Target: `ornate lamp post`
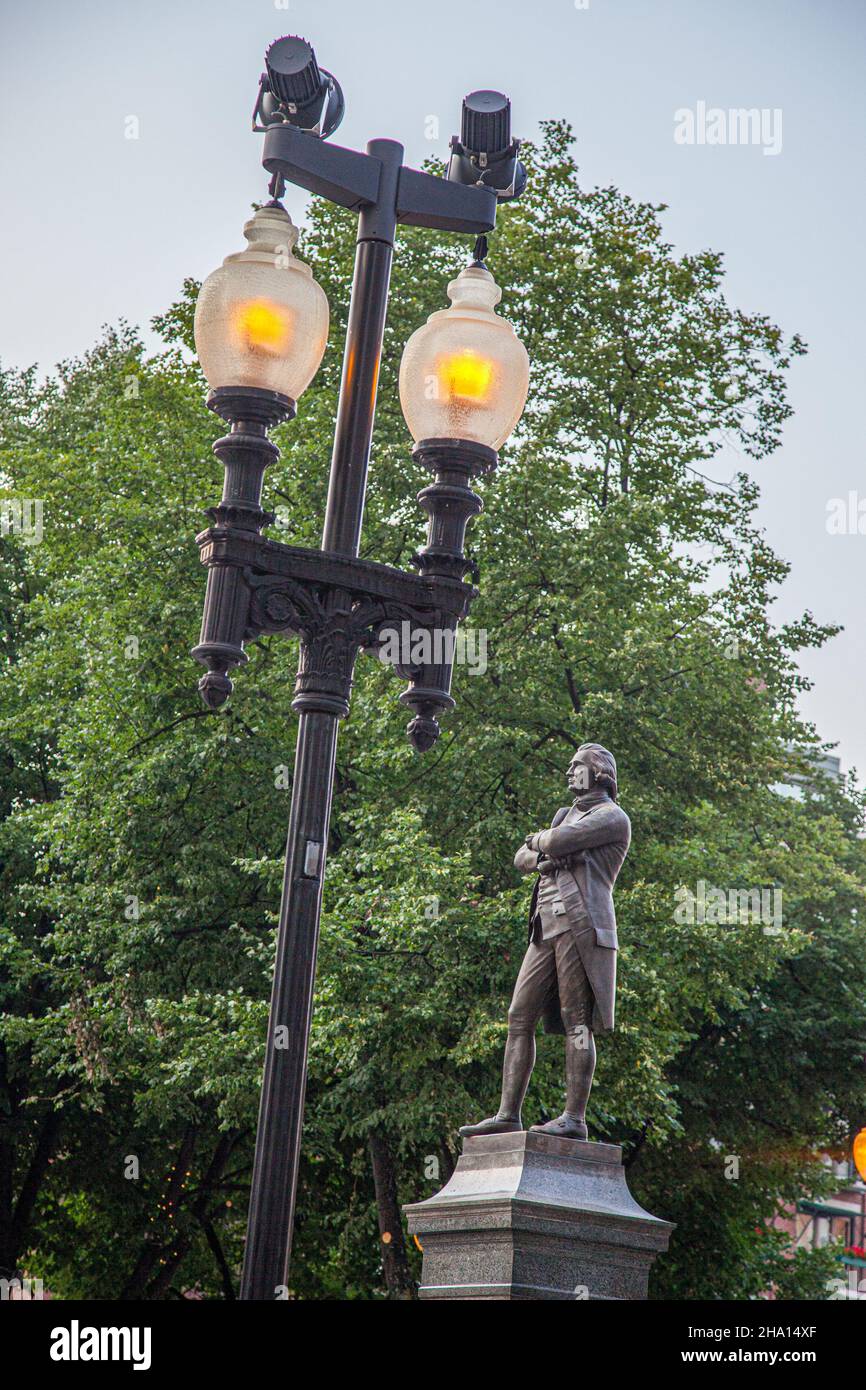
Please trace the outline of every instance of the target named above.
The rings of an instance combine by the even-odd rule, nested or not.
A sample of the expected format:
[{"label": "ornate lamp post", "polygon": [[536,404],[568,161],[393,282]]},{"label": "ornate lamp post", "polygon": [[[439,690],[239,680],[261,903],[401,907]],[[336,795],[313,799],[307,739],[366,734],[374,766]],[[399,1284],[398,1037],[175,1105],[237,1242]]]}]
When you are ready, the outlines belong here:
[{"label": "ornate lamp post", "polygon": [[[415,573],[357,559],[395,232],[399,222],[481,235],[494,226],[497,199],[516,196],[526,181],[510,133],[508,100],[496,92],[476,92],[464,102],[462,139],[454,141],[447,180],[404,167],[402,146],[390,140],[371,140],[365,154],[324,144],[343,114],[342,92],[302,38],[279,39],[267,52],[253,126],[265,130],[263,164],[271,174],[272,201],[245,225],[248,248],[228,258],[202,285],[195,317],[196,345],[209,386],[208,406],[231,425],[213,447],[225,470],[223,497],[198,541],[208,576],[201,639],[193,654],[208,669],[198,684],[205,702],[216,710],[233,690],[228,671],[246,662],[245,644],[266,631],[300,634],[301,650],[293,707],[299,714],[298,740],[241,1297],[250,1301],[279,1298],[287,1284],[320,914],[339,720],[348,714],[355,655],[378,648],[383,630],[408,621],[411,630],[439,634],[436,664],[397,666],[408,685],[400,697],[412,712],[407,735],[420,752],[439,736],[438,713],[451,707],[452,644],[440,640],[465,617],[475,590],[463,580],[470,567],[463,550],[466,521],[482,507],[469,481],[496,466],[498,449],[520,418],[529,384],[527,355],[509,325],[493,312],[501,294],[479,257],[449,285],[451,307],[432,316],[407,343],[400,375],[401,402],[420,458],[435,475],[418,497],[430,521]],[[278,200],[286,179],[359,213],[356,259],[321,550],[310,550],[267,540],[261,532],[272,518],[261,506],[264,471],[279,456],[267,430],[291,416],[320,364],[328,332],[328,305],[309,268],[293,254],[297,232]]]}]

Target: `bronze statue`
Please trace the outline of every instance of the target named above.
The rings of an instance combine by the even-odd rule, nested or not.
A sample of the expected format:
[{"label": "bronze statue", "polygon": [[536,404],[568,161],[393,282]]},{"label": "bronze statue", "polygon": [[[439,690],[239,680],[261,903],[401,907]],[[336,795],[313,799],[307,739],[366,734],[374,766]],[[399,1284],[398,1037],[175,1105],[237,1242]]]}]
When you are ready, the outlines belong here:
[{"label": "bronze statue", "polygon": [[522,874],[537,873],[530,906],[528,947],[517,979],[509,1011],[500,1106],[495,1116],[459,1130],[466,1137],[523,1130],[521,1109],[535,1061],[535,1028],[541,1017],[546,1031],[566,1034],[566,1109],[560,1117],[531,1128],[555,1136],[587,1140],[585,1114],[596,1062],[595,1033],[614,1029],[617,937],[612,889],[631,842],[630,820],[617,803],[617,779],[615,757],[598,743],[581,744],[568,768],[567,781],[576,798],[572,806],[558,810],[550,829],[528,835],[515,856],[515,866]]}]

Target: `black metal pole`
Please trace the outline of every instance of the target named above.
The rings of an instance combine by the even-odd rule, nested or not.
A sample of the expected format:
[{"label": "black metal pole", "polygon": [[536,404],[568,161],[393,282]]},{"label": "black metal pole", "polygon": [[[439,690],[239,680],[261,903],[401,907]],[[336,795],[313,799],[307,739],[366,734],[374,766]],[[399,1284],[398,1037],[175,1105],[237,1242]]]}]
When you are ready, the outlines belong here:
[{"label": "black metal pole", "polygon": [[[304,1106],[308,1046],[339,719],[347,715],[355,650],[349,641],[338,678],[322,679],[313,644],[303,643],[295,706],[300,715],[277,949],[256,1144],[241,1299],[267,1301],[286,1296]],[[322,546],[327,551],[353,556],[358,554],[396,226],[396,190],[404,148],[388,139],[368,143],[367,152],[382,163],[377,204],[361,213]]]},{"label": "black metal pole", "polygon": [[354,272],[323,536],[321,549],[354,556],[358,553],[388,297],[396,224],[397,188],[404,148],[393,140],[379,139],[368,142],[367,153],[382,162],[377,204],[360,212]]}]

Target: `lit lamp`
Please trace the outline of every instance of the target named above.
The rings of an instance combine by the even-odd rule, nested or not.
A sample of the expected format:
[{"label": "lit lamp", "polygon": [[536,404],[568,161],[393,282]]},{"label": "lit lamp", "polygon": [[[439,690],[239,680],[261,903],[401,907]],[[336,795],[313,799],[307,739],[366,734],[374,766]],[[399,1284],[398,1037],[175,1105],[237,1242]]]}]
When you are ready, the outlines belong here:
[{"label": "lit lamp", "polygon": [[862,1128],[855,1137],[853,1143],[853,1158],[856,1169],[864,1183],[866,1183],[866,1128]]},{"label": "lit lamp", "polygon": [[[529,385],[528,353],[510,324],[494,312],[502,292],[483,263],[484,239],[476,249],[476,259],[447,286],[451,307],[436,312],[408,339],[401,362],[399,386],[402,411],[415,442],[414,457],[433,471],[436,481],[418,494],[418,500],[429,516],[427,542],[416,558],[421,575],[461,579],[472,566],[463,551],[467,520],[482,509],[481,500],[470,486],[470,479],[494,469],[498,461],[498,450],[510,435],[523,412]],[[416,712],[407,732],[419,751],[431,747],[440,733],[436,713],[454,706],[450,693],[456,621],[444,641],[442,660],[417,669],[400,698]]]},{"label": "lit lamp", "polygon": [[293,254],[299,233],[281,204],[273,203],[256,211],[244,228],[248,248],[230,255],[203,283],[197,300],[194,325],[196,347],[203,372],[214,392],[243,386],[278,393],[291,402],[291,410],[318,370],[328,337],[329,311],[326,294],[313,278],[311,268]]},{"label": "lit lamp", "polygon": [[509,323],[494,312],[502,294],[489,270],[479,261],[472,262],[448,286],[449,308],[435,312],[407,341],[398,378],[403,415],[420,451],[427,441],[456,440],[474,442],[496,452],[510,435],[523,412],[529,385],[529,360],[526,350]]},{"label": "lit lamp", "polygon": [[225,467],[221,505],[208,511],[213,526],[197,538],[209,573],[200,642],[192,654],[208,668],[198,687],[209,708],[218,708],[233,690],[228,669],[247,660],[243,645],[249,602],[248,588],[242,581],[242,566],[221,556],[219,542],[229,531],[258,537],[271,516],[260,508],[264,468],[279,457],[279,450],[268,437],[268,429],[295,414],[297,400],[310,383],[320,364],[328,338],[329,310],[326,294],[313,278],[311,268],[293,254],[299,233],[281,204],[274,202],[256,211],[244,228],[248,248],[231,255],[204,281],[197,300],[194,324],[196,350],[210,388],[207,406],[231,425],[230,433],[214,442],[213,451]]}]

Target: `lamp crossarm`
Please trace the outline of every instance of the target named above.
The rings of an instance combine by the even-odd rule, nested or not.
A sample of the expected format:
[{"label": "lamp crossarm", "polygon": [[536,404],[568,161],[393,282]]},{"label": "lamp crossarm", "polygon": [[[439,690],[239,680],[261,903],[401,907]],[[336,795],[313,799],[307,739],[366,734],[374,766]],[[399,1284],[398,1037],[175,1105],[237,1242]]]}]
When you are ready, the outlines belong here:
[{"label": "lamp crossarm", "polygon": [[231,563],[247,569],[272,581],[284,578],[312,586],[324,583],[372,598],[389,599],[427,609],[440,609],[458,618],[465,617],[470,602],[479,592],[473,586],[445,576],[423,576],[378,562],[345,556],[317,549],[300,547],[264,538],[226,526],[214,526],[197,536],[202,564]]},{"label": "lamp crossarm", "polygon": [[[327,142],[285,123],[267,128],[261,163],[269,173],[341,206],[360,212],[378,208],[388,218],[403,224],[478,235],[491,231],[495,227],[497,196],[491,188],[464,185],[401,165],[395,187],[392,179],[383,175],[383,161],[374,153],[364,153]],[[379,206],[386,200],[391,206]]]},{"label": "lamp crossarm", "polygon": [[280,543],[225,524],[211,527],[198,537],[202,561],[210,571],[202,640],[193,655],[212,670],[216,661],[226,670],[247,660],[245,645],[266,633],[289,633],[301,636],[301,656],[292,707],[298,710],[320,709],[344,718],[348,713],[355,659],[361,650],[377,655],[409,683],[399,698],[414,712],[409,738],[430,727],[435,715],[454,706],[450,688],[458,623],[466,617],[477,589],[451,576],[414,574],[385,564]]}]

